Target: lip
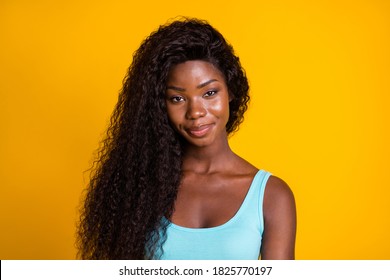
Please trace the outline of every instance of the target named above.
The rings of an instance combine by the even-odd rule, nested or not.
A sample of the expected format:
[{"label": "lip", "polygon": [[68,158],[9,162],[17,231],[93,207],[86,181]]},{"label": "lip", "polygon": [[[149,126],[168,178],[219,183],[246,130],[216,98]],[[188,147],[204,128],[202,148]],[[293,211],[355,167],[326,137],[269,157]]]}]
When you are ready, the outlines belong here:
[{"label": "lip", "polygon": [[194,137],[195,137],[199,138],[204,136],[211,130],[212,126],[212,124],[206,124],[204,125],[194,126],[187,129],[186,128],[187,133]]}]

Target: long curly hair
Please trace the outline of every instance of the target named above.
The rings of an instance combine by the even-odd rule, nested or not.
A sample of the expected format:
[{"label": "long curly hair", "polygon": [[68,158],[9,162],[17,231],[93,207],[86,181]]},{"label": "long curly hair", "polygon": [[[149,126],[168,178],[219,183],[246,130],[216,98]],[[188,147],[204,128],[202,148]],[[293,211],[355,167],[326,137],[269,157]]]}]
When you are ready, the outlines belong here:
[{"label": "long curly hair", "polygon": [[180,63],[190,60],[203,60],[211,63],[223,73],[230,95],[230,116],[225,130],[229,133],[235,131],[241,122],[249,100],[247,78],[233,49],[225,40],[222,35],[205,21],[196,19],[182,18],[162,26],[145,39],[133,56],[133,61],[129,68],[111,118],[106,137],[102,142],[91,170],[90,180],[81,210],[77,244],[79,251],[78,256],[83,259],[156,259],[163,243],[166,239],[166,229],[174,209],[174,204],[182,176],[183,140],[170,125],[167,114],[165,97],[167,77],[171,68]]}]

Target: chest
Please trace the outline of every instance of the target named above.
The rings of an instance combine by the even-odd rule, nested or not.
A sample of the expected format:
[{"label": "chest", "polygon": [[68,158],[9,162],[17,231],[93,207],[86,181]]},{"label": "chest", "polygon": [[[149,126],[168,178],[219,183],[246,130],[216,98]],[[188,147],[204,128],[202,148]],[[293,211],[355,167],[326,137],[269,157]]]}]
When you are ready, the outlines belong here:
[{"label": "chest", "polygon": [[167,230],[167,238],[163,245],[163,254],[159,255],[161,259],[170,260],[239,260],[250,259],[254,260],[259,258],[262,238],[262,228],[260,224],[256,222],[258,220],[253,217],[253,222],[249,223],[245,221],[236,221],[226,226],[217,228],[194,228],[190,229],[180,227],[176,225],[171,225]]},{"label": "chest", "polygon": [[175,210],[171,218],[172,223],[185,227],[192,228],[206,228],[215,227],[224,224],[234,217],[240,208],[245,199],[252,182],[252,176],[220,176],[222,175],[208,176],[190,175],[184,177],[178,193],[177,199],[175,203]]}]

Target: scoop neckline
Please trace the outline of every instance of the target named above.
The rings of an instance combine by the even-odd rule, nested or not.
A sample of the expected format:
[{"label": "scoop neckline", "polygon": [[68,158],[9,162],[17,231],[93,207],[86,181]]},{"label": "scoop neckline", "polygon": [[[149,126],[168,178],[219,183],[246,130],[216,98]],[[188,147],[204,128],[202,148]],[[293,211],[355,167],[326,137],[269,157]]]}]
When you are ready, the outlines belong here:
[{"label": "scoop neckline", "polygon": [[236,221],[247,206],[249,199],[254,191],[255,187],[255,183],[263,172],[263,170],[258,170],[253,178],[248,190],[243,201],[240,206],[236,213],[228,220],[224,223],[220,225],[212,227],[202,228],[193,228],[181,226],[174,223],[169,220],[165,217],[164,218],[170,224],[167,226],[177,230],[191,232],[207,232],[211,231],[220,230],[228,226]]}]

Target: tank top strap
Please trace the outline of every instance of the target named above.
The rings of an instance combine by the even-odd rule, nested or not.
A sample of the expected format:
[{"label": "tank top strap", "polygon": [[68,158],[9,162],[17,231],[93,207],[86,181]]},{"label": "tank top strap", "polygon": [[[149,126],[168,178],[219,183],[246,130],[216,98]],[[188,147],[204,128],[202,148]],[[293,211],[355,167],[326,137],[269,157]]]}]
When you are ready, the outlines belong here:
[{"label": "tank top strap", "polygon": [[267,182],[269,178],[272,174],[264,170],[259,170],[256,174],[254,178],[250,187],[251,194],[248,198],[248,206],[246,211],[250,211],[245,214],[252,216],[253,219],[255,215],[256,216],[261,234],[264,228],[263,205],[264,195]]}]

